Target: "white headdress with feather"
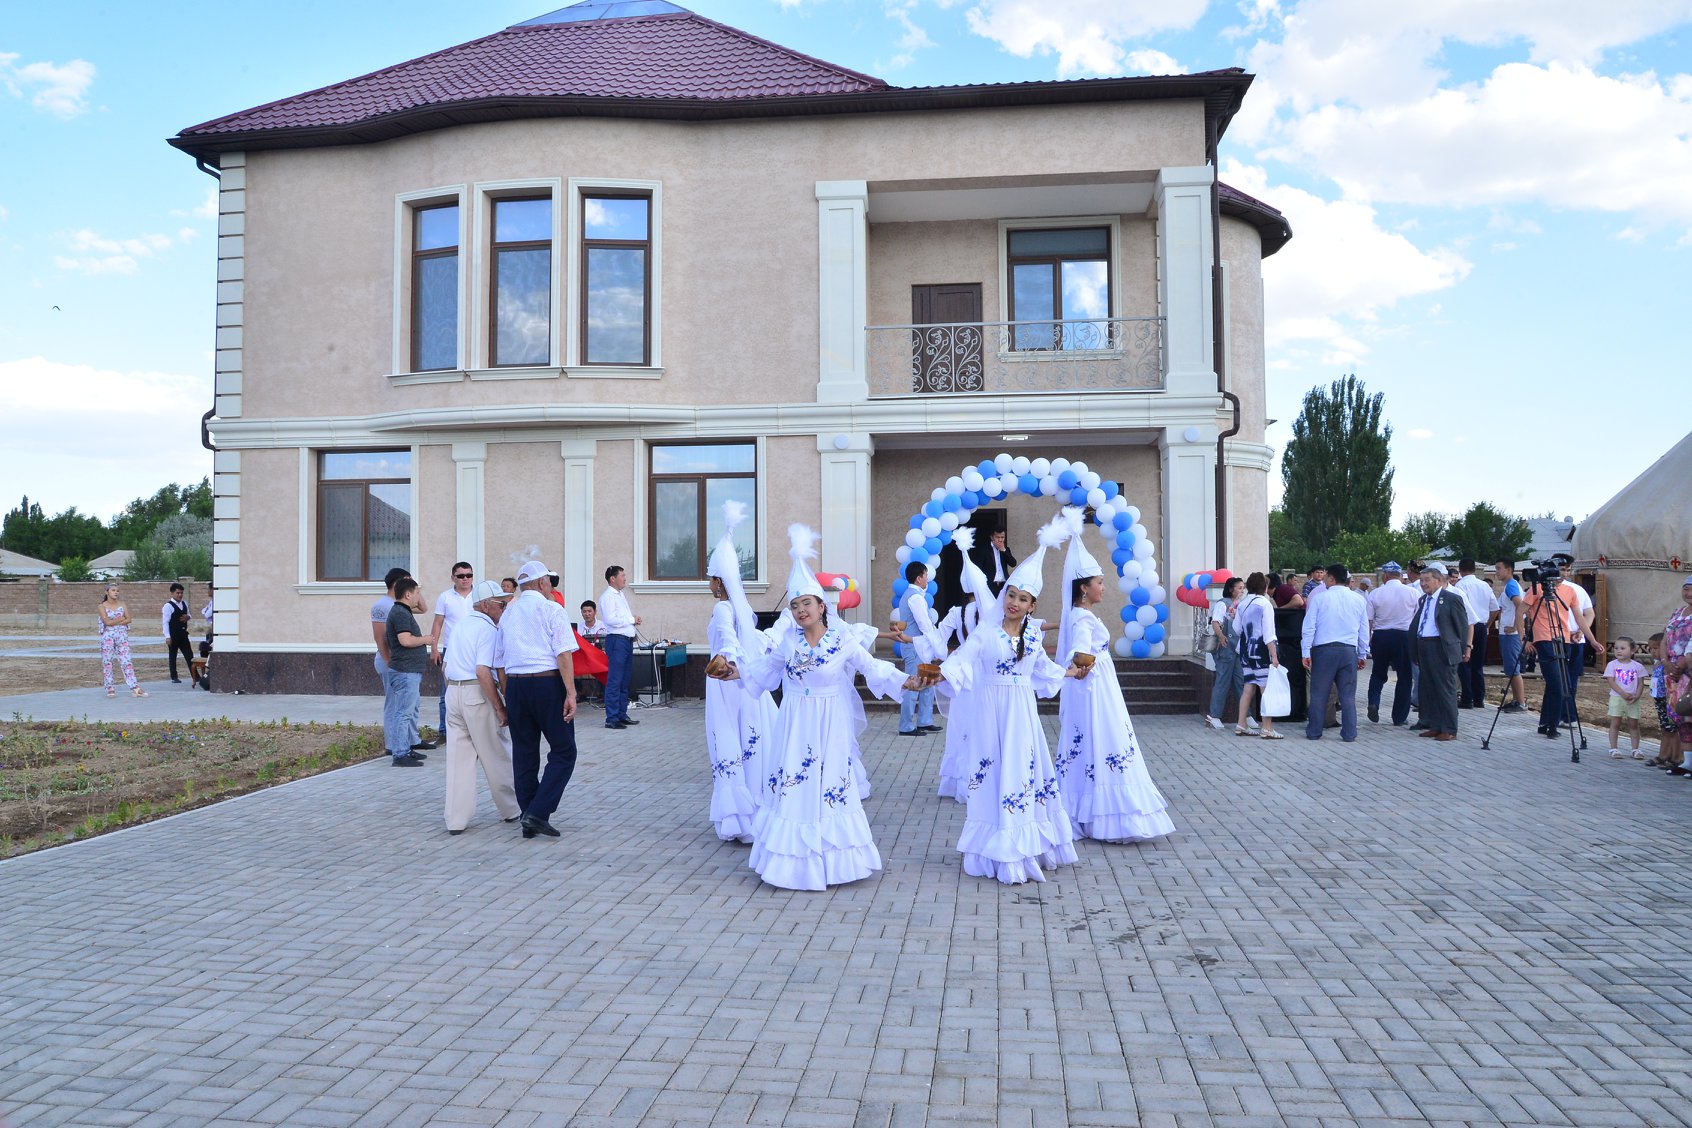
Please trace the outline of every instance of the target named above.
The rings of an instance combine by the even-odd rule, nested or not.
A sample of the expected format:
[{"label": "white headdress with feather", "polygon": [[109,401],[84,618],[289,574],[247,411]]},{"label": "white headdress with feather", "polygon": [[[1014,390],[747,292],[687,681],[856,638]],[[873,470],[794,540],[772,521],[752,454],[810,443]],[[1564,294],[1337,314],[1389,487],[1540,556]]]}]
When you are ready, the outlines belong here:
[{"label": "white headdress with feather", "polygon": [[718,578],[724,585],[735,613],[737,628],[743,642],[756,625],[755,615],[744,592],[739,554],[734,542],[733,533],[749,514],[746,503],[731,499],[723,504],[724,534],[712,551],[707,568],[707,575]]},{"label": "white headdress with feather", "polygon": [[789,602],[801,596],[810,595],[826,601],[825,593],[808,562],[818,557],[814,546],[818,535],[808,526],[795,523],[788,528],[792,565],[788,579],[786,596]]},{"label": "white headdress with feather", "polygon": [[1061,547],[1070,536],[1070,527],[1061,512],[1040,529],[1038,535],[1038,547],[1024,560],[1019,563],[1007,579],[1006,587],[1013,586],[1038,598],[1043,586],[1043,563],[1046,550]]},{"label": "white headdress with feather", "polygon": [[1083,545],[1084,515],[1080,507],[1067,507],[1063,513],[1063,518],[1071,534],[1063,572],[1063,612],[1059,622],[1057,646],[1057,658],[1060,664],[1067,664],[1071,648],[1071,634],[1070,614],[1073,604],[1074,581],[1103,575],[1102,569]]}]

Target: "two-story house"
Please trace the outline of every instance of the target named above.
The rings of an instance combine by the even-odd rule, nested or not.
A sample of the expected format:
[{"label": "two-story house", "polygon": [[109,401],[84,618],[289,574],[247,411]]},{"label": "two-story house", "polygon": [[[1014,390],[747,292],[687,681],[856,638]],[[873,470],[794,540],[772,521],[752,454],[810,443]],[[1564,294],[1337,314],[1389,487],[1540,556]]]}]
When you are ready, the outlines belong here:
[{"label": "two-story house", "polygon": [[[406,565],[433,597],[460,558],[495,579],[535,556],[559,569],[570,606],[598,594],[606,565],[625,565],[647,635],[702,639],[710,605],[703,569],[727,498],[751,505],[742,547],[749,594],[759,607],[780,602],[789,522],[820,529],[821,569],[854,575],[867,597],[857,616],[882,617],[910,516],[945,479],[998,454],[1083,460],[1139,508],[1166,577],[1217,564],[1243,571],[1267,561],[1267,471],[1260,261],[1291,237],[1280,213],[1215,181],[1217,144],[1252,80],[1237,69],[1182,76],[904,88],[789,50],[659,0],[581,3],[435,54],[186,129],[170,141],[220,179],[215,404],[206,428],[214,459],[218,688],[374,691],[366,611],[387,568]],[[987,508],[1023,554],[1054,500],[1020,496]],[[1186,649],[1188,608],[1172,602],[1171,652]]]}]

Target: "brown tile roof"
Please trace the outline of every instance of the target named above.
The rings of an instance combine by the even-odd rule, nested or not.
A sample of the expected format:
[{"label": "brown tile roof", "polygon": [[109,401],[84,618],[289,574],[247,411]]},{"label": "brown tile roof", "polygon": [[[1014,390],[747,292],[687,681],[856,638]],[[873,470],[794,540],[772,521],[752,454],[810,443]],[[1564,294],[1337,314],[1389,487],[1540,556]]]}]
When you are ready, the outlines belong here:
[{"label": "brown tile roof", "polygon": [[1262,257],[1269,257],[1283,247],[1293,237],[1290,224],[1278,209],[1225,183],[1218,183],[1219,208],[1223,214],[1249,222],[1258,229],[1262,243]]}]

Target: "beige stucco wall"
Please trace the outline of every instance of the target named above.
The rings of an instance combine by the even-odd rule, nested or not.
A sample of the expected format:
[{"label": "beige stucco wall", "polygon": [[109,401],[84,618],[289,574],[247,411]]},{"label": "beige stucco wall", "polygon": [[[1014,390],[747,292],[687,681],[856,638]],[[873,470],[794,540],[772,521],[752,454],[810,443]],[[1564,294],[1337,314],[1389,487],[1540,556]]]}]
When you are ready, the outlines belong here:
[{"label": "beige stucco wall", "polygon": [[1260,443],[1264,441],[1266,413],[1263,288],[1261,270],[1261,237],[1254,227],[1238,219],[1222,217],[1220,229],[1223,261],[1227,263],[1228,352],[1226,357],[1228,386],[1241,400],[1241,440]]},{"label": "beige stucco wall", "polygon": [[1229,467],[1226,477],[1230,485],[1230,514],[1235,558],[1222,564],[1242,576],[1254,570],[1266,570],[1268,566],[1268,476],[1266,472],[1240,467]]},{"label": "beige stucco wall", "polygon": [[[332,597],[303,601],[297,594],[299,521],[311,519],[300,511],[300,457],[297,449],[243,451],[240,621],[243,640],[278,642],[315,642],[345,639],[357,624],[357,607],[362,604],[365,622],[371,599]],[[364,638],[369,639],[368,625],[363,627]]]},{"label": "beige stucco wall", "polygon": [[[484,471],[487,484],[484,503],[485,577],[499,579],[514,575],[523,560],[538,558],[553,568],[562,567],[564,516],[562,485],[564,466],[558,442],[489,443]],[[448,525],[439,535],[451,537],[453,528]]]}]

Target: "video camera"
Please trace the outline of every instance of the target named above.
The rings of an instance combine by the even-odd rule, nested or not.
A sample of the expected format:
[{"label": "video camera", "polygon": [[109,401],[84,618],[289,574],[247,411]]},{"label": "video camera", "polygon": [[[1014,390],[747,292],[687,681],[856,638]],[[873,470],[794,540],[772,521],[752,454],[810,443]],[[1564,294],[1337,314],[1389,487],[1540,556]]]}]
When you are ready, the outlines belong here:
[{"label": "video camera", "polygon": [[1564,569],[1572,564],[1573,558],[1564,553],[1557,553],[1543,560],[1531,561],[1536,572],[1535,579],[1539,583],[1554,585],[1562,581]]}]

